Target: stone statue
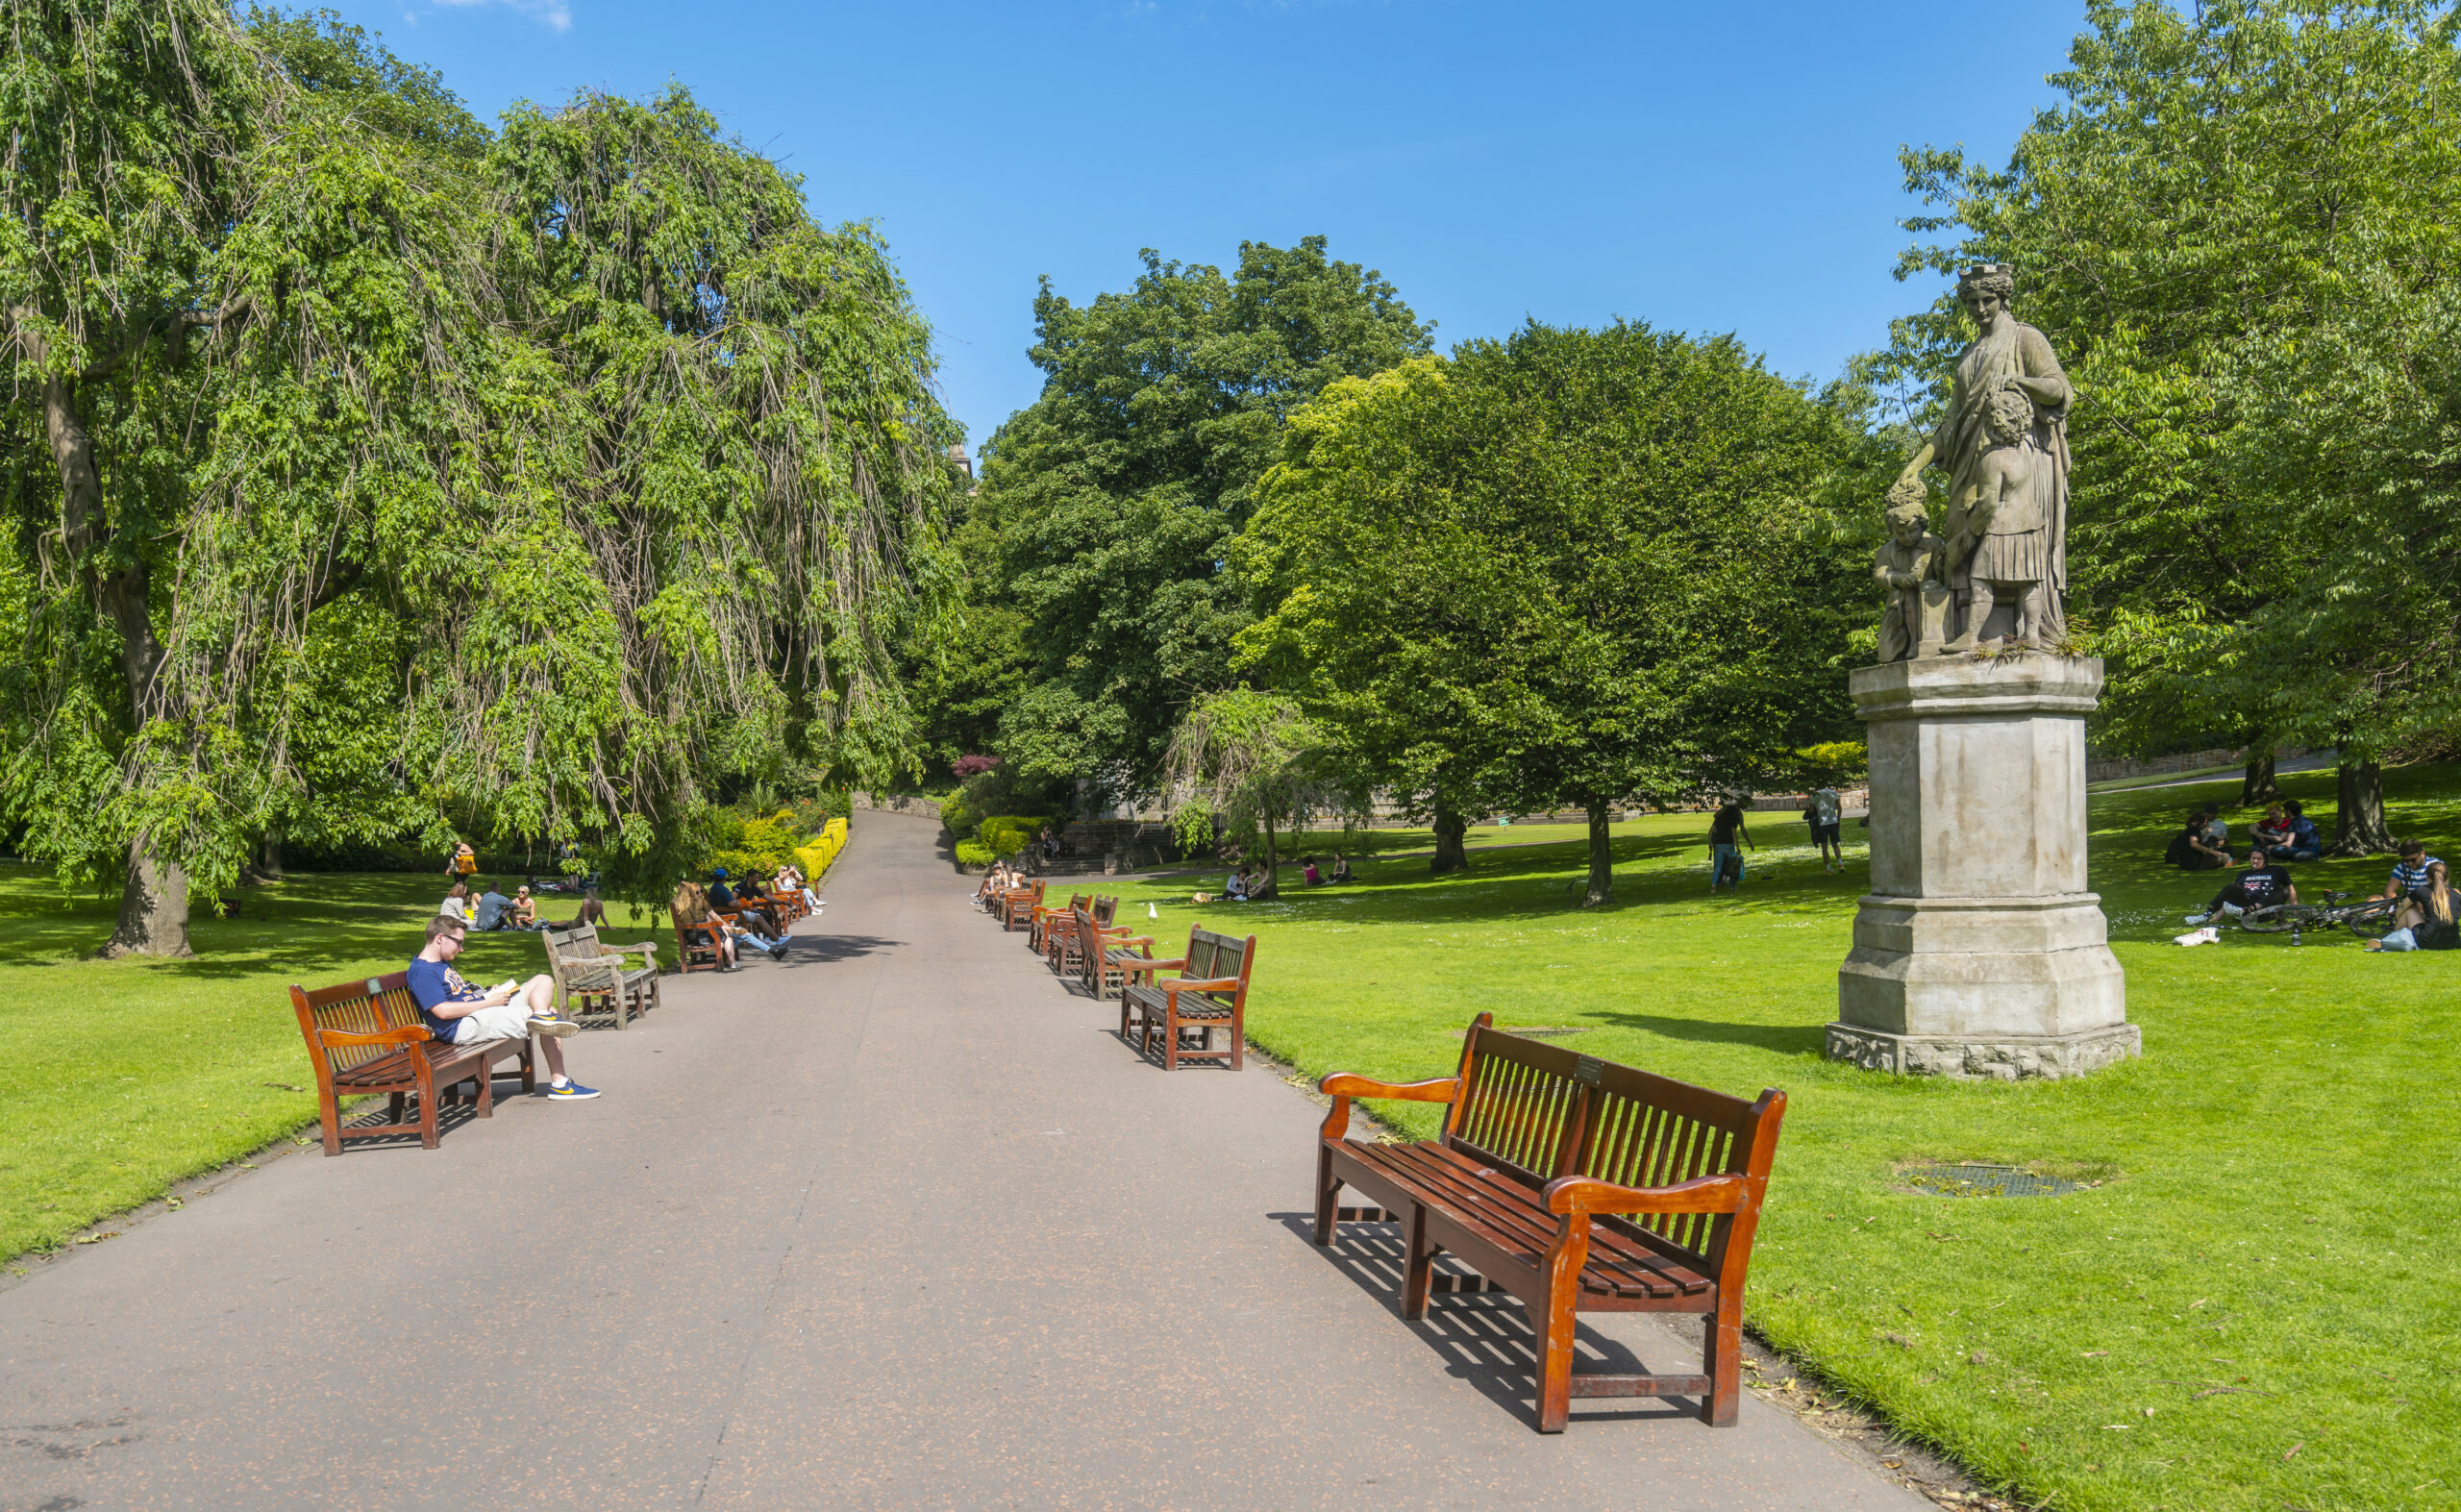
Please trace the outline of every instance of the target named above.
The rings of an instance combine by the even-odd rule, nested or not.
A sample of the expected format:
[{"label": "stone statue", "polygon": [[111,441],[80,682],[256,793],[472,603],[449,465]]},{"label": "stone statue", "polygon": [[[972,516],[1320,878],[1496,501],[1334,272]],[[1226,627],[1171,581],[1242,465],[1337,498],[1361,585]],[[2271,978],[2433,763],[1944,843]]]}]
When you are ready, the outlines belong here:
[{"label": "stone statue", "polygon": [[2064,633],[2065,545],[2070,459],[2064,428],[2073,391],[2047,338],[2010,314],[2014,270],[2005,264],[1981,264],[1962,272],[1958,293],[1977,331],[1976,338],[1958,358],[1951,405],[1937,431],[1905,465],[1899,483],[1919,485],[1923,470],[1935,462],[1949,470],[1951,486],[1940,532],[1948,543],[1943,579],[1964,610],[1959,633],[1948,650],[1966,650],[1996,636],[1990,624],[1994,608],[2005,604],[2011,637],[2038,645]]},{"label": "stone statue", "polygon": [[1941,654],[1950,595],[1938,580],[1947,557],[1943,541],[1928,532],[1924,485],[1902,481],[1889,490],[1886,517],[1890,539],[1875,553],[1874,577],[1888,596],[1878,632],[1878,660],[1885,662]]}]

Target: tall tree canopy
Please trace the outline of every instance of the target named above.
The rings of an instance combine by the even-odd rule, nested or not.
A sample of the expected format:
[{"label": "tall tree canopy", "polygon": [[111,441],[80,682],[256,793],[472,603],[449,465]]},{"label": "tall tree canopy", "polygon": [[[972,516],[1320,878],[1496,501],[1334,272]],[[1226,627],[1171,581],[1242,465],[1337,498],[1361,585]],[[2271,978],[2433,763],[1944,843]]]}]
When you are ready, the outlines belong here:
[{"label": "tall tree canopy", "polygon": [[[2461,673],[2461,534],[2456,534],[2456,287],[2461,287],[2461,70],[2451,6],[2405,1],[2223,0],[2195,7],[2097,3],[2056,84],[2068,100],[2039,115],[2000,169],[1949,150],[1907,153],[1908,186],[1937,209],[1908,229],[1960,234],[1907,252],[1902,274],[1988,259],[2017,266],[2019,315],[2051,335],[2082,397],[2074,413],[2073,582],[2113,664],[2108,738],[2145,748],[2203,739],[2339,742],[2345,753],[2344,844],[2361,849],[2383,843],[2374,760],[2408,733],[2453,725]],[[1892,356],[1902,371],[1938,386],[1962,337],[1950,298],[1900,325]]]},{"label": "tall tree canopy", "polygon": [[1340,734],[1365,775],[1439,814],[1479,806],[1579,806],[1591,816],[1593,904],[1610,890],[1604,832],[1610,807],[1629,797],[1665,801],[1750,783],[1788,765],[1790,749],[1843,718],[1836,668],[1871,597],[1835,524],[1836,499],[1876,498],[1885,461],[1846,391],[1818,399],[1770,374],[1730,336],[1700,340],[1625,321],[1592,332],[1532,324],[1508,340],[1466,342],[1449,362],[1425,359],[1371,380],[1339,384],[1297,416],[1242,556],[1269,613],[1241,635],[1242,653]]},{"label": "tall tree canopy", "polygon": [[1081,778],[1114,794],[1151,789],[1179,717],[1197,694],[1230,685],[1229,640],[1248,617],[1241,593],[1221,573],[1230,542],[1252,513],[1255,482],[1277,457],[1288,414],[1336,379],[1376,373],[1428,350],[1429,331],[1376,272],[1328,258],[1322,236],[1286,248],[1243,242],[1235,270],[1166,261],[1150,249],[1135,287],[1079,308],[1045,285],[1035,303],[1037,340],[1030,355],[1048,376],[1041,396],[992,437],[978,508],[986,551],[968,565],[996,584],[987,602],[1013,610],[1027,670],[1002,727],[1002,748],[1011,762],[1041,776]]},{"label": "tall tree canopy", "polygon": [[928,335],[872,235],[811,226],[793,181],[721,135],[680,90],[643,107],[586,96],[562,112],[524,112],[495,139],[435,82],[334,20],[257,14],[251,33],[211,0],[0,0],[0,110],[14,149],[0,165],[0,313],[13,382],[0,429],[12,527],[0,550],[0,616],[20,652],[0,678],[0,813],[63,875],[122,887],[114,949],[183,953],[189,880],[218,890],[266,831],[383,839],[412,830],[598,840],[653,890],[647,856],[690,839],[707,785],[803,752],[863,775],[901,760],[907,722],[884,657],[932,558],[949,424],[930,398]]}]

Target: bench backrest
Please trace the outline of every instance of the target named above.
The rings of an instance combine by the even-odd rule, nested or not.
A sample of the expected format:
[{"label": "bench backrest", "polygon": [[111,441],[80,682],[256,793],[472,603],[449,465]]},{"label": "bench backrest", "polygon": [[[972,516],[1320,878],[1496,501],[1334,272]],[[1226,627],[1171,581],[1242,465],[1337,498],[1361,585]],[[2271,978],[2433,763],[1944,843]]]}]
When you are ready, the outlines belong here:
[{"label": "bench backrest", "polygon": [[[1460,1072],[1460,1086],[1447,1118],[1445,1142],[1537,1185],[1572,1174],[1634,1187],[1666,1186],[1705,1176],[1741,1175],[1751,1187],[1744,1213],[1600,1217],[1602,1221],[1715,1277],[1722,1268],[1739,1221],[1755,1224],[1785,1099],[1773,1088],[1751,1102],[1492,1029],[1490,1014],[1480,1014],[1468,1032]],[[1739,1236],[1748,1248],[1750,1227]]]},{"label": "bench backrest", "polygon": [[316,1030],[331,1029],[348,1033],[380,1033],[394,1029],[425,1027],[415,1002],[407,987],[407,971],[311,990],[294,985],[288,990],[311,1054],[325,1058],[336,1073],[397,1052],[399,1045],[348,1045],[326,1048],[318,1043]]},{"label": "bench backrest", "polygon": [[1181,978],[1195,979],[1233,979],[1236,986],[1227,991],[1208,991],[1202,995],[1229,1005],[1239,1004],[1245,997],[1256,939],[1253,934],[1242,939],[1192,927]]},{"label": "bench backrest", "polygon": [[1093,921],[1099,926],[1107,927],[1114,922],[1119,900],[1116,896],[1108,897],[1096,896],[1093,901],[1091,910]]}]

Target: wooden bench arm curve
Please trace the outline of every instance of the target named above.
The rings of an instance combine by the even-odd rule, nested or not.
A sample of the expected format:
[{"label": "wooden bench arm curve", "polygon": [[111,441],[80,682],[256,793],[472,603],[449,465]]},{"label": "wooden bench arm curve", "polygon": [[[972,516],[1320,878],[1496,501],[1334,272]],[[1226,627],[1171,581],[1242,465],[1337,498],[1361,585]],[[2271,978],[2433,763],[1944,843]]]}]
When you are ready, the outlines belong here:
[{"label": "wooden bench arm curve", "polygon": [[1318,1090],[1332,1097],[1331,1106],[1319,1129],[1322,1140],[1340,1140],[1347,1134],[1352,1099],[1360,1096],[1390,1100],[1451,1103],[1459,1090],[1456,1077],[1404,1084],[1387,1083],[1353,1074],[1335,1073],[1323,1078]]},{"label": "wooden bench arm curve", "polygon": [[1232,991],[1240,985],[1239,979],[1194,979],[1181,978],[1155,984],[1167,994],[1176,994],[1182,991]]},{"label": "wooden bench arm curve", "polygon": [[1746,1200],[1748,1182],[1744,1177],[1726,1175],[1699,1177],[1669,1186],[1645,1188],[1628,1187],[1591,1177],[1574,1176],[1557,1178],[1544,1188],[1542,1196],[1549,1212],[1560,1215],[1605,1213],[1728,1213],[1738,1211]]},{"label": "wooden bench arm curve", "polygon": [[1388,1100],[1450,1103],[1457,1092],[1458,1078],[1449,1078],[1401,1084],[1388,1083],[1354,1074],[1337,1073],[1327,1076],[1320,1081],[1319,1092],[1339,1098],[1365,1097]]},{"label": "wooden bench arm curve", "polygon": [[404,1045],[423,1042],[433,1037],[431,1031],[422,1025],[372,1033],[358,1033],[327,1029],[317,1029],[317,1039],[320,1046],[331,1047],[391,1044]]}]

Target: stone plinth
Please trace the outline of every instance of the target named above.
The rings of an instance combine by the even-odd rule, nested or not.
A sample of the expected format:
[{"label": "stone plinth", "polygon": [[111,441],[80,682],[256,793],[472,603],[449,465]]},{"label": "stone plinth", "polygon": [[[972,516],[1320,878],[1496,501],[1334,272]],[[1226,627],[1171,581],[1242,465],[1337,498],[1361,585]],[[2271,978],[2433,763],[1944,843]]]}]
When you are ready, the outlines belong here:
[{"label": "stone plinth", "polygon": [[1851,953],[1840,972],[1839,1020],[1827,1027],[1827,1054],[1872,1069],[1981,1078],[2075,1076],[2140,1053],[2139,1031],[2125,1021],[2123,969],[2109,950],[2098,896],[2086,890],[2085,721],[2102,682],[2100,660],[2030,654],[1999,659],[1947,656],[1888,663],[1852,672],[1849,687],[1869,729],[1872,892],[1861,900]]}]

